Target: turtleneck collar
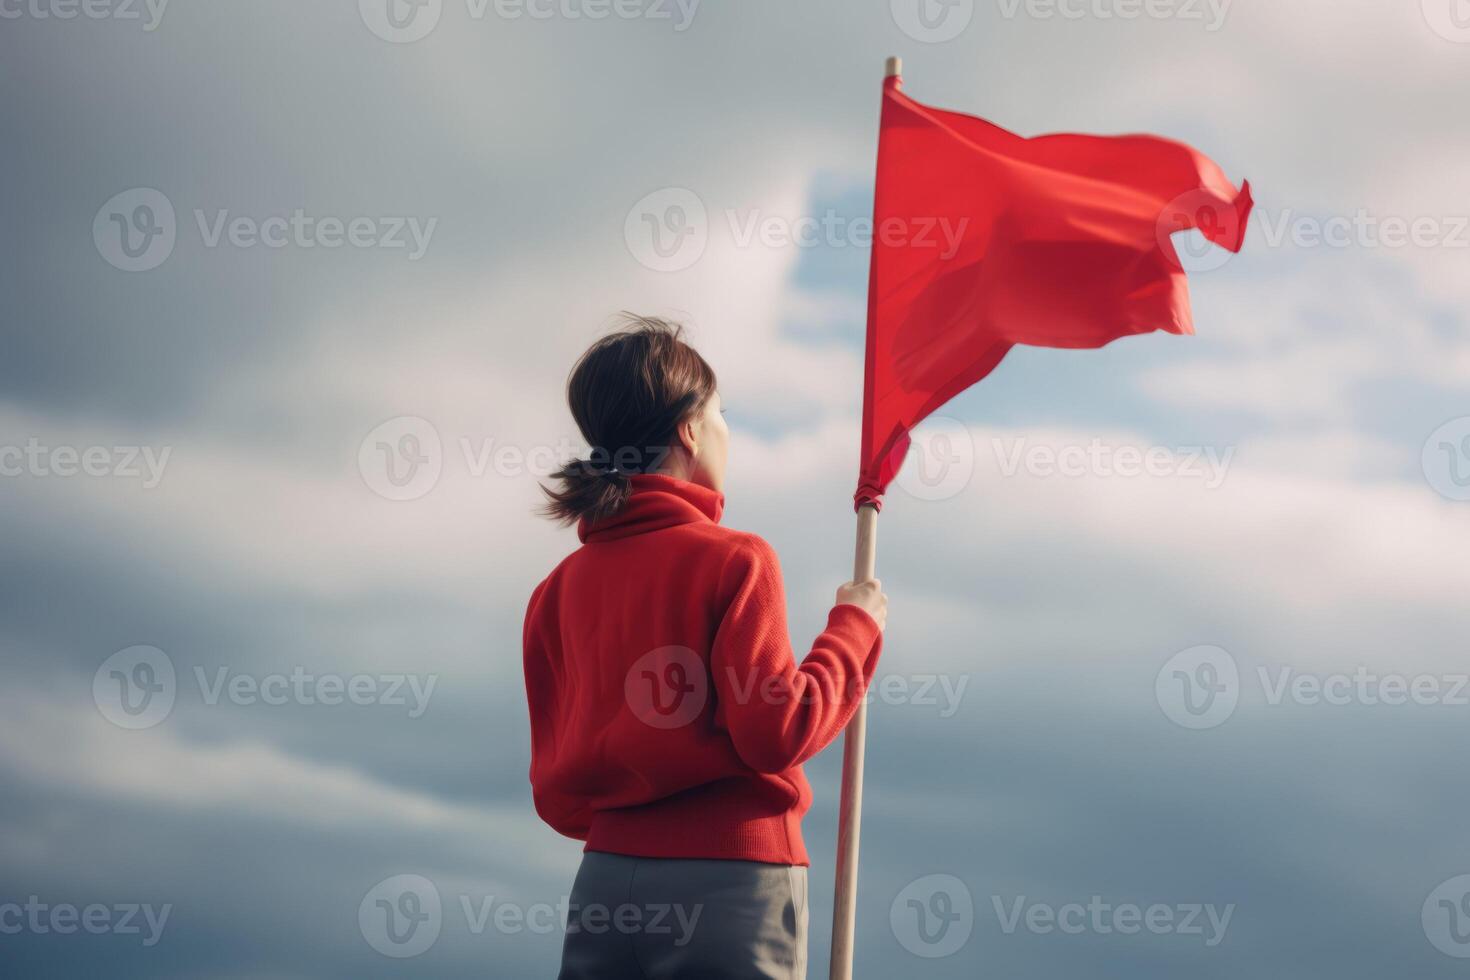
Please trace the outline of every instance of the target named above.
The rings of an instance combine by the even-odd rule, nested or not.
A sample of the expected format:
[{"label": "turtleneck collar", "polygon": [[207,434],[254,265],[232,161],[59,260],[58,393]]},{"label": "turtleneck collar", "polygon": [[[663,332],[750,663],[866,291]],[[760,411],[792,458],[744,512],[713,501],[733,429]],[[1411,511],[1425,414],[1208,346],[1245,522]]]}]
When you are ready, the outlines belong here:
[{"label": "turtleneck collar", "polygon": [[662,474],[639,474],[631,477],[632,493],[618,512],[593,524],[584,519],[578,525],[578,537],[583,542],[610,541],[667,527],[696,522],[719,523],[723,510],[724,494],[697,484]]}]

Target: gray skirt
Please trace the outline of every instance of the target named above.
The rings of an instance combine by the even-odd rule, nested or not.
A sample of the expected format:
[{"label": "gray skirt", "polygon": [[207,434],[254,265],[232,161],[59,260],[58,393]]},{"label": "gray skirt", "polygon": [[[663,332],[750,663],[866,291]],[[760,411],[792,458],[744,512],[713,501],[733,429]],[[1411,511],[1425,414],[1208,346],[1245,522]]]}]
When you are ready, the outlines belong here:
[{"label": "gray skirt", "polygon": [[559,980],[805,980],[808,912],[807,868],[731,860],[641,858],[597,852],[586,852],[572,890]]}]

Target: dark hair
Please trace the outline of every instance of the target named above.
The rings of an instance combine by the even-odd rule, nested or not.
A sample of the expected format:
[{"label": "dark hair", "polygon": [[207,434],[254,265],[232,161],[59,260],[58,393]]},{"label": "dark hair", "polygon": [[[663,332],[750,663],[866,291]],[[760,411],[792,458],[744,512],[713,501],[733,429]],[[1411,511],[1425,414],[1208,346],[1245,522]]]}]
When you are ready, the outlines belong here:
[{"label": "dark hair", "polygon": [[567,398],[571,413],[591,450],[588,459],[571,461],[551,476],[560,486],[542,488],[548,499],[543,514],[564,524],[603,519],[619,511],[631,492],[631,475],[657,470],[676,442],[676,428],[705,404],[716,391],[716,376],[706,361],[682,339],[682,326],[665,320],[624,313],[622,328],[596,341],[577,361],[567,381]]}]

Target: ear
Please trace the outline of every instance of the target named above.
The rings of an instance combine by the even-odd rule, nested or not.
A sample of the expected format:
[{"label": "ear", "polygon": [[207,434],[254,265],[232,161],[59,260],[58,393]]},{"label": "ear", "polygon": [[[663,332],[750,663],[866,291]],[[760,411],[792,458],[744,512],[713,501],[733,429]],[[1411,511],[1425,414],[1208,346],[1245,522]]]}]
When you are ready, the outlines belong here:
[{"label": "ear", "polygon": [[697,456],[698,442],[696,435],[696,419],[692,416],[679,423],[675,431],[676,437],[680,445],[691,458]]}]

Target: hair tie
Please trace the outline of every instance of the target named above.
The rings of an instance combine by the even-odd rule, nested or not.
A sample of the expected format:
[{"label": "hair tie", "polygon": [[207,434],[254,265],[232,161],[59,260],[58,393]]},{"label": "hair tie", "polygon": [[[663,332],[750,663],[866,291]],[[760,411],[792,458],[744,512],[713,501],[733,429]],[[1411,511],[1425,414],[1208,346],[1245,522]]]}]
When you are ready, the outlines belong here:
[{"label": "hair tie", "polygon": [[592,459],[583,461],[583,468],[593,475],[605,480],[616,483],[621,482],[631,475],[620,470],[614,461],[600,466]]}]

